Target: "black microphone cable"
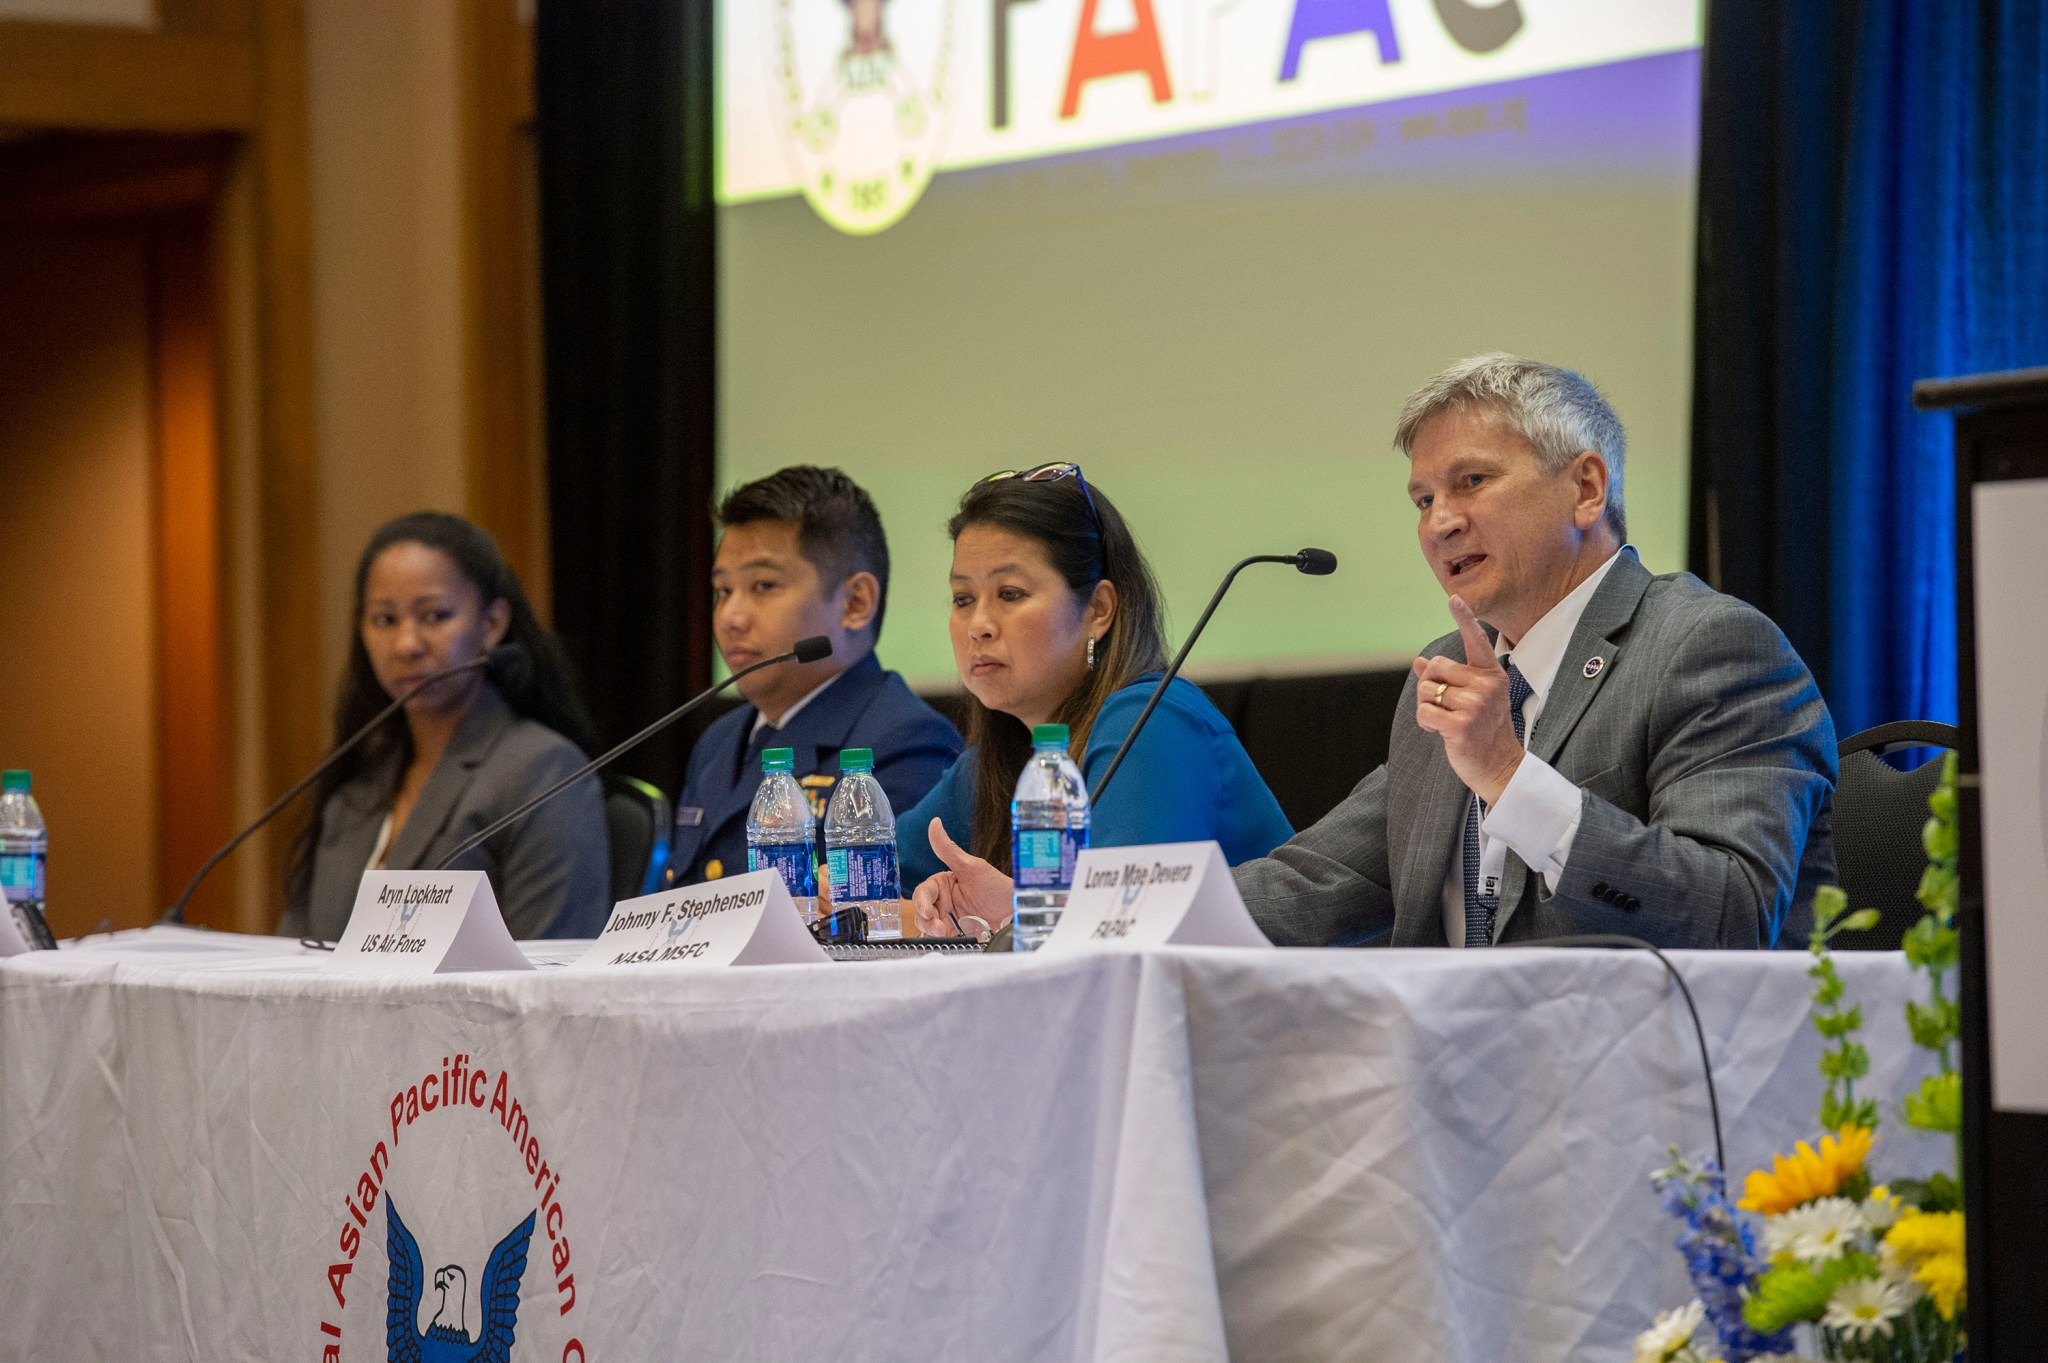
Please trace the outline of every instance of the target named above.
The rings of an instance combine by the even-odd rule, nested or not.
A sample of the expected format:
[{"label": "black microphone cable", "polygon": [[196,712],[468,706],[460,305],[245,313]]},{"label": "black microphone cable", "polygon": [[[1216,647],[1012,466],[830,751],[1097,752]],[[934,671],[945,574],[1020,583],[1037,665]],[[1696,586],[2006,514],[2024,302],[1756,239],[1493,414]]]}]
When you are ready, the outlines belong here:
[{"label": "black microphone cable", "polygon": [[1534,940],[1513,945],[1552,948],[1620,948],[1646,951],[1655,956],[1680,990],[1695,1032],[1709,1105],[1714,1138],[1715,1159],[1725,1181],[1728,1176],[1724,1150],[1722,1126],[1710,1057],[1702,1023],[1693,998],[1684,978],[1661,949],[1643,939],[1621,934],[1586,934]]}]

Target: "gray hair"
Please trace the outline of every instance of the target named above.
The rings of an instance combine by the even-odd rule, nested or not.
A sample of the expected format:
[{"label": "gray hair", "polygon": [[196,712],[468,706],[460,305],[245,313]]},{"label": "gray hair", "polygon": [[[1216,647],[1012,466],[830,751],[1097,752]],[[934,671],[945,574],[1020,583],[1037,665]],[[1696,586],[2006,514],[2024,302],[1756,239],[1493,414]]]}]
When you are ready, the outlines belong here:
[{"label": "gray hair", "polygon": [[1591,449],[1602,456],[1608,471],[1606,520],[1620,538],[1626,539],[1623,481],[1626,432],[1610,404],[1592,383],[1579,373],[1502,352],[1495,352],[1459,360],[1425,383],[1404,403],[1393,441],[1402,453],[1412,456],[1414,441],[1425,424],[1438,415],[1476,405],[1487,409],[1504,425],[1529,442],[1542,466],[1553,475],[1562,470],[1580,453]]}]

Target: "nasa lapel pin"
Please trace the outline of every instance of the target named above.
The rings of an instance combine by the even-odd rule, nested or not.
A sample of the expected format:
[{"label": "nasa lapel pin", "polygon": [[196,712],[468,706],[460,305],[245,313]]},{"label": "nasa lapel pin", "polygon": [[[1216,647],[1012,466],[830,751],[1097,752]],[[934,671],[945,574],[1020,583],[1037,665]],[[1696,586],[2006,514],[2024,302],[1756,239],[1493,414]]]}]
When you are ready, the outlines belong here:
[{"label": "nasa lapel pin", "polygon": [[1595,678],[1603,669],[1605,665],[1605,658],[1596,655],[1585,663],[1582,670],[1582,675],[1587,679]]}]

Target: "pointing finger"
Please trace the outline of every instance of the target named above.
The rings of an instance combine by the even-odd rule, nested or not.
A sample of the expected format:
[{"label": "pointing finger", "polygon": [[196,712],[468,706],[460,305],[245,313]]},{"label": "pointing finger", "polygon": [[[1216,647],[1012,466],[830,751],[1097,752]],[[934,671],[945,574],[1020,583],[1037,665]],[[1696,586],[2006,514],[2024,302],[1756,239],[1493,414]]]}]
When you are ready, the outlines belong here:
[{"label": "pointing finger", "polygon": [[1460,595],[1452,595],[1448,603],[1464,644],[1467,664],[1478,670],[1501,670],[1492,645],[1470,607]]}]

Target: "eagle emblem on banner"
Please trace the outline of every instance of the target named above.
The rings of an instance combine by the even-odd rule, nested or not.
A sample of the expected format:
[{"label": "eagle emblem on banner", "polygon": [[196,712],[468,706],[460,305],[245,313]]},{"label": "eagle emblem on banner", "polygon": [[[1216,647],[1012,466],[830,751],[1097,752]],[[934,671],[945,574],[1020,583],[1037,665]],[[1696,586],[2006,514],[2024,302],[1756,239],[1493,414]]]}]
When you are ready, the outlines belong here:
[{"label": "eagle emblem on banner", "polygon": [[509,1363],[522,1282],[537,1214],[531,1213],[490,1251],[479,1287],[480,1332],[472,1337],[466,1323],[467,1274],[459,1264],[435,1269],[432,1284],[440,1299],[433,1320],[423,1333],[415,1326],[426,1280],[420,1248],[387,1194],[387,1253],[389,1261],[387,1340],[389,1363]]}]

